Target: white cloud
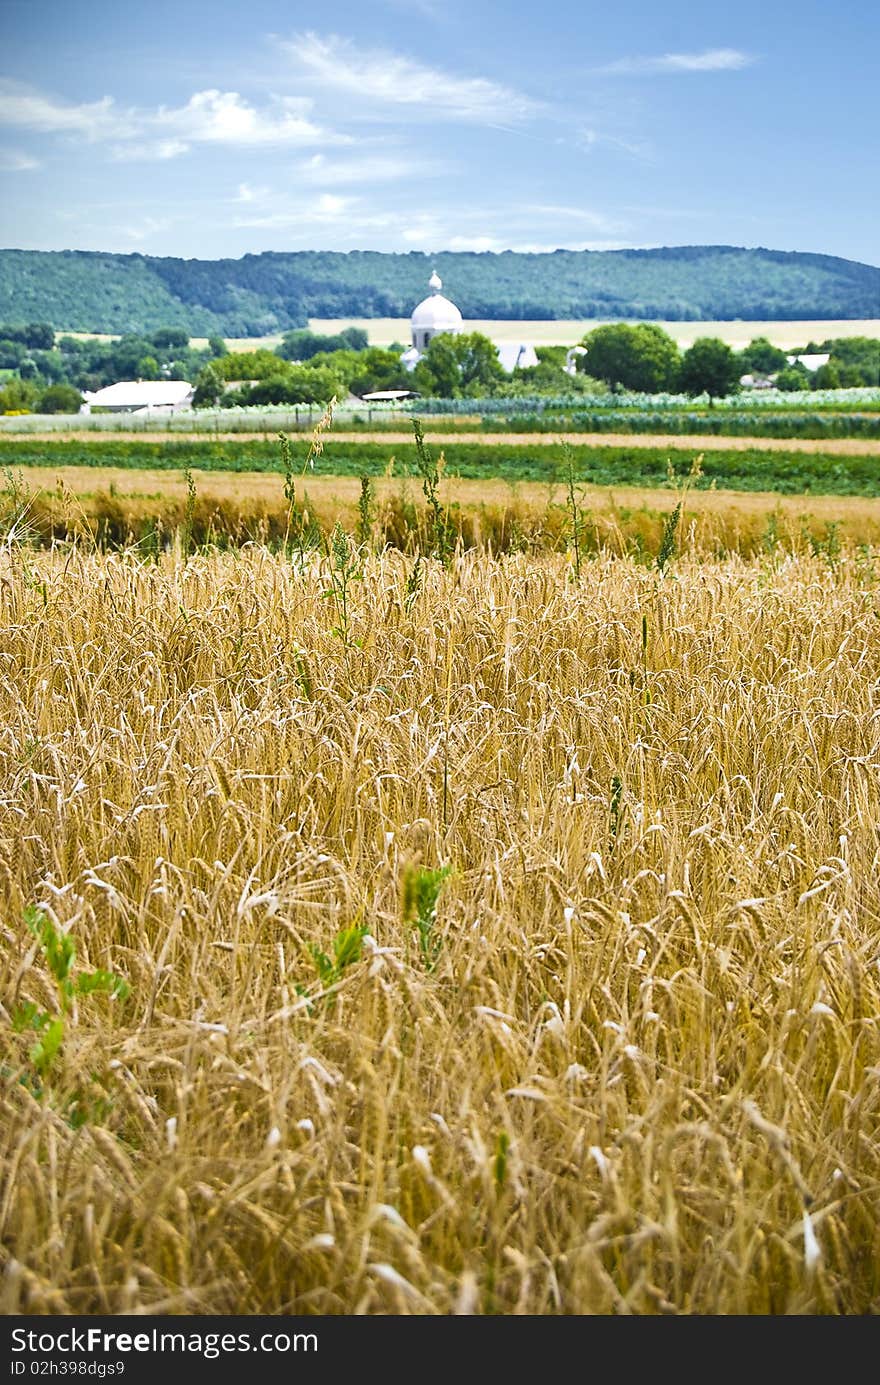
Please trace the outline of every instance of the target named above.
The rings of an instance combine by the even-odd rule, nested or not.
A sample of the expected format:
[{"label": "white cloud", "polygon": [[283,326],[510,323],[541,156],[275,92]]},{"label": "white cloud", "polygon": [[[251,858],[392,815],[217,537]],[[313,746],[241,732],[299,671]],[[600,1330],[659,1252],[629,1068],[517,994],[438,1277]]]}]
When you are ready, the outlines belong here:
[{"label": "white cloud", "polygon": [[617,136],[604,134],[591,127],[582,127],[576,131],[572,141],[568,137],[560,138],[558,142],[563,145],[571,143],[582,152],[590,153],[604,146],[608,146],[621,150],[635,158],[649,160],[652,156],[652,146],[647,139],[627,139]]},{"label": "white cloud", "polygon": [[629,57],[621,59],[595,70],[600,73],[612,75],[630,75],[737,70],[749,65],[755,60],[752,56],[739,50],[730,48],[718,48],[696,53],[669,53],[659,56],[647,57]]},{"label": "white cloud", "polygon": [[154,109],[120,109],[111,97],[77,105],[56,99],[15,81],[0,80],[0,125],[14,125],[40,132],[76,135],[92,140],[113,140],[112,156],[116,161],[167,160],[187,152],[192,144],[212,144],[229,147],[301,147],[351,144],[350,138],[318,125],[308,117],[313,102],[306,98],[275,98],[257,108],[238,93],[210,89],[194,93],[184,106]]},{"label": "white cloud", "polygon": [[257,215],[241,215],[234,223],[237,227],[256,228],[265,230],[307,227],[325,227],[340,223],[356,228],[388,225],[388,218],[362,215],[353,210],[359,200],[325,193],[295,205],[285,204]]},{"label": "white cloud", "polygon": [[282,45],[302,69],[324,89],[340,91],[357,101],[367,103],[372,118],[381,118],[381,107],[406,107],[411,117],[415,111],[432,120],[447,119],[483,123],[501,119],[512,121],[523,119],[539,110],[538,104],[520,93],[484,78],[462,77],[430,67],[414,59],[384,50],[363,50],[344,38],[333,36],[323,38],[309,31]]},{"label": "white cloud", "polygon": [[239,183],[237,194],[233,200],[238,203],[247,204],[264,203],[270,194],[268,188],[264,187],[253,187],[246,182]]},{"label": "white cloud", "polygon": [[0,82],[0,125],[16,126],[44,133],[71,133],[94,139],[111,137],[122,138],[129,132],[127,114],[117,109],[112,98],[107,96],[96,102],[78,104],[65,102],[44,94],[18,81],[2,78]]},{"label": "white cloud", "polygon": [[436,171],[436,166],[399,157],[365,155],[362,159],[330,160],[323,153],[316,153],[295,168],[296,180],[316,186],[332,186],[395,181]]},{"label": "white cloud", "polygon": [[147,216],[139,223],[130,225],[120,228],[122,234],[130,240],[140,242],[150,239],[159,232],[168,229],[172,223],[169,218],[155,218]]},{"label": "white cloud", "polygon": [[185,106],[178,108],[161,108],[148,122],[158,128],[167,128],[177,138],[190,142],[243,146],[278,145],[296,146],[349,142],[344,138],[317,125],[305,116],[312,103],[296,98],[276,98],[266,109],[256,109],[237,93],[209,89],[194,94]]},{"label": "white cloud", "polygon": [[568,222],[578,222],[599,232],[610,233],[619,232],[621,228],[620,224],[601,214],[582,207],[554,204],[539,204],[535,203],[521,210],[528,215],[536,215],[550,222],[561,220]]},{"label": "white cloud", "polygon": [[114,146],[111,151],[111,157],[116,162],[165,161],[177,157],[189,151],[189,144],[177,137],[159,140],[134,140]]},{"label": "white cloud", "polygon": [[42,166],[40,162],[29,155],[8,149],[0,149],[0,172],[18,172],[34,170]]}]

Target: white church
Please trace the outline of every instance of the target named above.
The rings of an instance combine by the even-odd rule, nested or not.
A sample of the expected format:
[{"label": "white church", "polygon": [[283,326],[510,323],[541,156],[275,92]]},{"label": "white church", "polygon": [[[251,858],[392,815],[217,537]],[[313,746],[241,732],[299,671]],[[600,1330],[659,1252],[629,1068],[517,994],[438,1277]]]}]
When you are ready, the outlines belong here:
[{"label": "white church", "polygon": [[[434,270],[429,279],[430,295],[421,301],[414,309],[411,316],[411,334],[412,344],[400,357],[407,370],[413,370],[421,359],[432,338],[444,333],[459,335],[467,330],[459,308],[441,293],[442,281]],[[531,343],[495,343],[500,363],[508,374],[515,369],[537,366],[540,362]]]}]

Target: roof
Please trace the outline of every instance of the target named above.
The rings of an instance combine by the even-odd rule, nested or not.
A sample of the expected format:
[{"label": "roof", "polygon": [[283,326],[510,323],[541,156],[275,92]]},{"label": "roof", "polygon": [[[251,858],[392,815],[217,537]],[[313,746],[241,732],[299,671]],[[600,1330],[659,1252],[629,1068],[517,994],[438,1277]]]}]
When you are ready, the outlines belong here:
[{"label": "roof", "polygon": [[431,328],[438,330],[447,330],[462,326],[463,319],[460,310],[449,300],[440,293],[434,293],[419,303],[413,311],[411,321],[412,327]]},{"label": "roof", "polygon": [[799,361],[807,370],[813,371],[827,364],[830,358],[830,353],[807,353],[794,356],[790,355],[786,358],[790,366]]},{"label": "roof", "polygon": [[189,401],[195,388],[189,382],[176,380],[156,381],[120,381],[92,393],[85,392],[84,398],[89,405],[100,407],[126,407],[137,408],[179,405]]},{"label": "roof", "polygon": [[499,343],[496,348],[499,361],[504,369],[510,374],[515,368],[522,368],[533,367],[539,364],[539,360],[533,346],[526,343]]},{"label": "roof", "polygon": [[411,323],[413,327],[429,328],[435,331],[454,330],[462,325],[462,316],[457,306],[439,292],[442,282],[435,270],[428,281],[433,292],[415,307],[411,316]]},{"label": "roof", "polygon": [[414,396],[418,392],[407,389],[390,389],[371,392],[362,395],[361,399],[368,402],[383,402],[400,400]]}]

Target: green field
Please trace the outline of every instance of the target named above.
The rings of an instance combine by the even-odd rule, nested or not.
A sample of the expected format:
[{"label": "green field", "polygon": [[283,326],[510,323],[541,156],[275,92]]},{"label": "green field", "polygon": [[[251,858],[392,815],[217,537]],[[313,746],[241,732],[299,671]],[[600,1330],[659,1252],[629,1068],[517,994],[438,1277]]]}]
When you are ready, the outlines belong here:
[{"label": "green field", "polygon": [[[666,486],[671,461],[680,475],[691,461],[686,450],[675,453],[663,447],[591,447],[540,442],[511,446],[452,442],[444,448],[447,475],[465,478],[557,482],[566,476],[570,456],[577,479],[596,485]],[[222,441],[217,440],[61,442],[23,439],[14,443],[0,439],[0,467],[108,467],[180,471],[186,468],[237,473],[282,471],[277,442],[260,440]],[[880,496],[880,467],[876,456],[743,448],[706,451],[699,487],[785,494]],[[330,440],[314,463],[315,474],[353,476],[360,474],[404,476],[414,469],[415,449],[411,442],[343,442]],[[304,462],[305,446],[298,447]]]}]

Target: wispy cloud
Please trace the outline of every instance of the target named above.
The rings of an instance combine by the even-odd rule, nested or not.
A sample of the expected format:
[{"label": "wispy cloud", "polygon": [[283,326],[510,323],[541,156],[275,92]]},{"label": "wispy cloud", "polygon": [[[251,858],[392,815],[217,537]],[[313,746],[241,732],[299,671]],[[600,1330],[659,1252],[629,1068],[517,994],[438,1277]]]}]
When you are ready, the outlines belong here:
[{"label": "wispy cloud", "polygon": [[610,234],[619,233],[622,228],[620,223],[604,215],[583,207],[560,204],[541,204],[535,203],[521,209],[522,215],[529,216],[538,215],[548,223],[580,224],[602,233]]},{"label": "wispy cloud", "polygon": [[350,144],[352,139],[320,125],[310,118],[312,103],[308,98],[276,97],[258,107],[236,92],[208,89],[194,93],[184,106],[152,109],[119,107],[109,95],[98,101],[74,105],[14,81],[0,80],[0,125],[16,126],[42,133],[72,134],[93,141],[113,141],[112,157],[119,161],[172,159],[186,153],[193,144],[210,144],[229,147],[307,147]]},{"label": "wispy cloud", "polygon": [[40,161],[27,154],[8,149],[0,149],[0,172],[20,172],[33,170],[41,167]]},{"label": "wispy cloud", "polygon": [[171,218],[156,218],[147,216],[141,222],[128,225],[120,228],[122,234],[131,241],[138,243],[151,239],[160,232],[168,229],[172,223]]},{"label": "wispy cloud", "polygon": [[0,126],[14,126],[44,133],[71,133],[90,139],[113,137],[120,138],[128,132],[128,122],[125,114],[119,111],[111,97],[107,96],[96,102],[75,104],[52,97],[13,79],[0,78]]},{"label": "wispy cloud", "polygon": [[439,171],[438,165],[403,157],[364,154],[363,158],[333,159],[322,153],[316,153],[295,168],[296,179],[314,186],[341,186],[396,181],[417,176],[423,177]]},{"label": "wispy cloud", "polygon": [[725,71],[742,69],[755,61],[753,56],[737,49],[729,48],[717,48],[695,53],[669,53],[658,56],[626,57],[593,70],[599,74],[618,75],[643,75]]},{"label": "wispy cloud", "polygon": [[582,152],[590,153],[609,145],[616,150],[621,150],[634,158],[645,160],[652,159],[653,149],[650,141],[644,138],[629,139],[599,131],[592,127],[582,127],[577,129],[573,137],[560,137],[557,142],[562,145],[571,144]]},{"label": "wispy cloud", "polygon": [[388,225],[388,218],[379,219],[352,214],[358,200],[328,193],[323,193],[305,202],[292,205],[278,205],[275,209],[248,215],[242,214],[234,222],[235,226],[271,230],[332,226],[344,222],[355,221],[359,226],[380,224]]},{"label": "wispy cloud", "polygon": [[413,58],[380,49],[364,50],[338,35],[324,37],[308,32],[283,43],[283,47],[309,78],[319,83],[322,89],[344,92],[356,101],[369,103],[372,118],[381,118],[381,108],[404,109],[411,118],[417,113],[433,120],[447,119],[481,123],[502,120],[510,122],[524,119],[540,110],[539,103],[512,89],[482,77],[459,76],[427,65]]},{"label": "wispy cloud", "polygon": [[253,205],[265,202],[270,195],[270,189],[261,186],[255,187],[246,182],[239,183],[236,197],[232,200],[237,203]]}]

